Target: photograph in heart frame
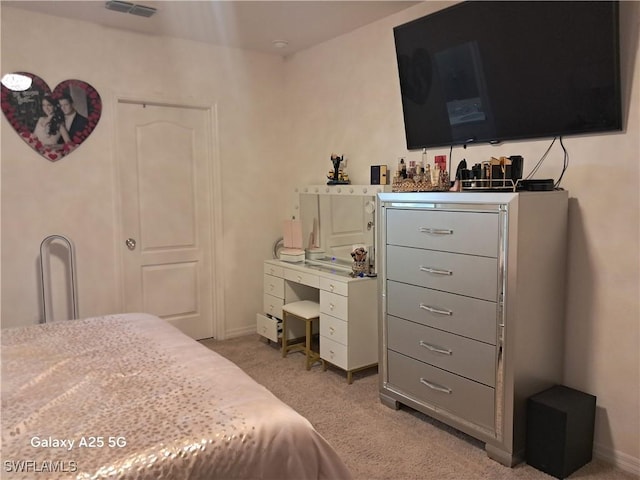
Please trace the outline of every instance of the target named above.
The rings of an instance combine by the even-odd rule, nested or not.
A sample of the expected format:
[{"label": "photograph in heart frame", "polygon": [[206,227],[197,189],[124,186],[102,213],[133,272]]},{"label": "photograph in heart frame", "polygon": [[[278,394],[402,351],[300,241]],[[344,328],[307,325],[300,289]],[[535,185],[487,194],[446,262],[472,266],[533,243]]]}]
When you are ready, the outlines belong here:
[{"label": "photograph in heart frame", "polygon": [[25,72],[18,72],[3,76],[0,96],[1,108],[7,120],[24,142],[49,161],[56,161],[68,155],[76,149],[87,139],[96,127],[101,116],[102,106],[100,95],[90,84],[82,80],[70,79],[59,83],[52,91],[46,82],[36,75]]}]

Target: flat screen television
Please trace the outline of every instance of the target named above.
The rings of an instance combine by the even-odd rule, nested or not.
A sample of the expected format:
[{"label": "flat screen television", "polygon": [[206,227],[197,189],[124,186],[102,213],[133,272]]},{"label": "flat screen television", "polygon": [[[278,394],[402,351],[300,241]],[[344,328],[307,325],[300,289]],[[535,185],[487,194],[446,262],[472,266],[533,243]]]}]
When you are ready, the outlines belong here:
[{"label": "flat screen television", "polygon": [[409,149],[479,143],[497,143],[509,140],[540,138],[622,130],[619,60],[619,2],[573,1],[471,1],[461,3],[394,28],[395,41],[407,145]]}]

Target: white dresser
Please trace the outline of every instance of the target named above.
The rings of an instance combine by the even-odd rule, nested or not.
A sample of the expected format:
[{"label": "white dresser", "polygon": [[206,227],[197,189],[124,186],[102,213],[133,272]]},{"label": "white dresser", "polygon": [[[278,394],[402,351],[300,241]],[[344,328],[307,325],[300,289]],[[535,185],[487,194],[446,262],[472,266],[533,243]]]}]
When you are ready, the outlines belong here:
[{"label": "white dresser", "polygon": [[485,442],[488,456],[510,467],[524,458],[526,398],[562,380],[567,210],[567,191],[518,193],[462,192],[378,194],[378,252],[380,291],[380,399],[394,409],[404,404],[423,412]]},{"label": "white dresser", "polygon": [[[320,313],[319,331],[320,337],[320,355],[323,360],[347,372],[347,380],[351,384],[353,372],[376,365],[378,360],[377,282],[375,278],[352,278],[347,272],[303,263],[289,263],[278,260],[267,260],[264,264],[264,313],[257,313],[257,333],[274,342],[278,342],[281,336],[282,308],[283,304],[303,300],[312,300],[320,303]],[[287,335],[289,339],[304,337],[304,324],[300,322],[289,322],[290,328]]]}]

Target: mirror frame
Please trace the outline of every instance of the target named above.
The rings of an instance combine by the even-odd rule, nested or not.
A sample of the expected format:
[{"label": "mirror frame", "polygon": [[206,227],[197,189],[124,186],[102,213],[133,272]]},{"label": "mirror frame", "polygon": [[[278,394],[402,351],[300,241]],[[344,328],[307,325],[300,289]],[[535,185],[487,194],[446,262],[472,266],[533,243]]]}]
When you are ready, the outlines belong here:
[{"label": "mirror frame", "polygon": [[[295,188],[296,204],[294,210],[298,219],[302,222],[303,238],[304,246],[306,254],[305,262],[312,264],[325,265],[329,265],[333,268],[337,268],[351,271],[352,261],[350,257],[335,256],[328,254],[322,255],[318,258],[310,258],[309,251],[309,247],[314,227],[314,220],[304,218],[303,209],[304,201],[302,195],[333,195],[346,197],[351,196],[371,197],[372,205],[372,218],[375,223],[375,205],[376,195],[385,191],[390,191],[390,186],[382,185],[310,185]],[[368,246],[373,248],[375,243],[375,224],[371,236],[371,241]],[[320,247],[320,251],[325,247],[316,240],[315,244]],[[375,259],[374,252],[370,252],[370,258]]]}]

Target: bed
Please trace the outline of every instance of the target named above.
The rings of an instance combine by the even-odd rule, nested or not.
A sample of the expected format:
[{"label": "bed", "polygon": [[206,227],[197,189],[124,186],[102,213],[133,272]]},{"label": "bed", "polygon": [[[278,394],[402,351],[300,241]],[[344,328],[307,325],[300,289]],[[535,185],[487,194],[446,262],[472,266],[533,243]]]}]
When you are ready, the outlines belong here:
[{"label": "bed", "polygon": [[307,420],[278,399],[231,362],[183,334],[164,320],[149,314],[121,314],[2,330],[2,478],[158,479],[349,479],[350,474],[339,456]]}]

